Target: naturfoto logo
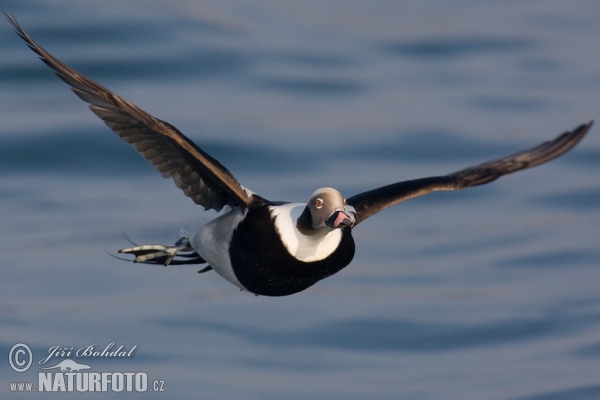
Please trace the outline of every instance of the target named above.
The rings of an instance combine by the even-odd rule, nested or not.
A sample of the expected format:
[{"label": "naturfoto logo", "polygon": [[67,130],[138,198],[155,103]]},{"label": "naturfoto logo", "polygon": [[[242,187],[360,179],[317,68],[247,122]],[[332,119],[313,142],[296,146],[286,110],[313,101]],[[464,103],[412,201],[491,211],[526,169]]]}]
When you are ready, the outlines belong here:
[{"label": "naturfoto logo", "polygon": [[[117,346],[114,341],[105,346],[94,344],[78,347],[54,346],[50,347],[44,357],[38,361],[39,369],[37,379],[37,386],[32,382],[10,382],[10,392],[144,392],[148,391],[164,392],[164,380],[154,380],[149,383],[147,372],[103,372],[87,371],[93,369],[87,362],[100,358],[126,358],[133,357],[138,345],[128,348],[123,345]],[[20,373],[25,372],[30,369],[34,357],[30,347],[23,343],[18,343],[11,348],[8,359],[10,365],[13,370]],[[80,359],[76,362],[73,358]],[[85,362],[79,362],[82,358]]]}]

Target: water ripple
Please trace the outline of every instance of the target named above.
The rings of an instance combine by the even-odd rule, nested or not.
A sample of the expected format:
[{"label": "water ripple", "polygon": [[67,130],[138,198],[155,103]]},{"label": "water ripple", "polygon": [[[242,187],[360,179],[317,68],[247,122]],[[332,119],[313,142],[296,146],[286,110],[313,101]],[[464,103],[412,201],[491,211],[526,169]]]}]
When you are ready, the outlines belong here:
[{"label": "water ripple", "polygon": [[521,397],[517,398],[520,400],[582,400],[600,399],[600,385],[588,385],[590,386],[579,387],[571,388],[573,389],[557,390],[548,392],[531,396]]},{"label": "water ripple", "polygon": [[466,139],[463,134],[441,128],[431,128],[429,129],[418,129],[387,136],[386,141],[369,141],[365,143],[358,143],[350,148],[345,153],[354,157],[368,160],[375,159],[386,159],[428,163],[454,161],[463,161],[471,159],[483,161],[491,157],[496,157],[516,150],[518,146],[508,146],[497,144],[492,144],[478,140]]},{"label": "water ripple", "polygon": [[504,268],[521,268],[525,267],[542,268],[569,268],[580,265],[580,266],[595,265],[600,257],[600,252],[586,249],[580,250],[564,250],[530,254],[514,257],[505,257],[500,261],[496,262],[496,266]]},{"label": "water ripple", "polygon": [[[136,59],[119,59],[115,56],[109,60],[93,60],[69,62],[68,57],[64,57],[68,64],[77,70],[97,81],[109,79],[120,79],[130,81],[141,80],[141,81],[161,79],[173,81],[189,77],[200,78],[204,79],[222,75],[227,75],[245,68],[250,64],[250,58],[239,52],[217,49],[206,48],[191,52],[184,53],[164,59],[152,57],[146,59],[142,56]],[[25,81],[29,84],[35,81],[47,81],[56,79],[47,69],[37,64],[28,63],[27,65],[18,65],[10,64],[0,66],[0,81],[13,83],[17,81]]]},{"label": "water ripple", "polygon": [[260,86],[266,89],[272,89],[289,92],[297,94],[326,95],[346,95],[359,93],[365,90],[364,85],[352,80],[333,78],[264,78],[258,82]]},{"label": "water ripple", "polygon": [[[514,319],[503,321],[493,321],[470,325],[460,324],[407,321],[380,318],[341,320],[318,324],[309,328],[290,331],[269,329],[209,322],[199,320],[167,318],[154,321],[159,325],[173,329],[200,329],[217,331],[240,337],[248,341],[271,346],[301,346],[324,347],[366,352],[379,351],[419,351],[428,352],[451,351],[459,349],[492,345],[539,338],[557,332],[564,326],[565,322],[559,318],[554,317],[550,319]],[[571,326],[582,322],[571,321]]]},{"label": "water ripple", "polygon": [[455,58],[484,53],[501,53],[528,50],[534,47],[535,43],[530,40],[522,39],[491,37],[465,37],[461,38],[447,38],[419,39],[407,41],[400,41],[386,44],[382,47],[386,52],[393,55],[424,59],[441,58]]},{"label": "water ripple", "polygon": [[[0,175],[15,173],[54,172],[72,175],[81,175],[110,176],[116,172],[131,175],[154,173],[152,168],[147,165],[137,152],[99,124],[98,128],[84,133],[78,130],[52,132],[24,137],[14,136],[2,140],[0,148]],[[293,172],[308,172],[318,170],[326,161],[317,154],[310,155],[266,147],[215,140],[201,140],[201,147],[214,157],[220,160],[232,170],[243,170],[251,173],[278,174]]]},{"label": "water ripple", "polygon": [[475,97],[469,102],[472,106],[483,109],[498,112],[514,112],[529,113],[541,110],[550,106],[550,102],[541,98],[527,98],[515,97],[486,96],[482,97]]},{"label": "water ripple", "polygon": [[571,190],[565,193],[551,194],[547,194],[540,196],[536,196],[533,201],[537,204],[565,209],[573,211],[588,212],[594,210],[600,209],[600,189],[592,188],[583,188],[585,189]]}]

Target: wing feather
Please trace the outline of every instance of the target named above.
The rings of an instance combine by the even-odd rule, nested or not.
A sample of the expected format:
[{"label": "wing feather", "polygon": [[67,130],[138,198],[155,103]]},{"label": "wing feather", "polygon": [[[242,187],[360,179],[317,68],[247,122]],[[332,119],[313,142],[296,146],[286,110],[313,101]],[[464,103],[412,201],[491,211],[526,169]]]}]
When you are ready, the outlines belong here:
[{"label": "wing feather", "polygon": [[531,149],[515,153],[505,157],[474,166],[443,176],[424,178],[396,183],[356,195],[347,199],[349,205],[353,206],[356,211],[356,219],[355,226],[362,221],[382,210],[406,200],[419,196],[425,195],[434,191],[463,189],[488,183],[493,181],[504,175],[524,169],[533,167],[549,161],[565,153],[577,144],[586,134],[593,124],[593,120],[588,123],[581,125],[572,131],[566,132],[554,139]]},{"label": "wing feather", "polygon": [[226,205],[233,207],[239,206],[244,208],[252,203],[253,198],[224,166],[197,146],[173,126],[145,112],[133,104],[93,81],[65,64],[38,45],[23,29],[14,18],[5,13],[6,17],[29,47],[40,56],[41,60],[55,71],[56,75],[71,87],[73,92],[84,101],[90,104],[90,110],[101,119],[122,139],[133,147],[166,178],[172,178],[177,186],[198,205],[219,211]]}]

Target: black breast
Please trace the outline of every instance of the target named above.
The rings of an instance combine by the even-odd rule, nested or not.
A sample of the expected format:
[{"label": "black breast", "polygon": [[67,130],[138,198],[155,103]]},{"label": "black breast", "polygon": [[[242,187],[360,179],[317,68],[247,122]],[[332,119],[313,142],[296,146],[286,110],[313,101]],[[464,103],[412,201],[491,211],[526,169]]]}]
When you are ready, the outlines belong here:
[{"label": "black breast", "polygon": [[350,228],[343,228],[341,242],[337,249],[328,257],[320,261],[304,262],[295,258],[287,251],[275,229],[268,207],[250,208],[246,217],[238,226],[233,235],[229,250],[232,267],[239,282],[249,291],[256,294],[270,296],[283,296],[293,294],[304,290],[319,281],[336,273],[348,265],[353,259],[355,247]]}]

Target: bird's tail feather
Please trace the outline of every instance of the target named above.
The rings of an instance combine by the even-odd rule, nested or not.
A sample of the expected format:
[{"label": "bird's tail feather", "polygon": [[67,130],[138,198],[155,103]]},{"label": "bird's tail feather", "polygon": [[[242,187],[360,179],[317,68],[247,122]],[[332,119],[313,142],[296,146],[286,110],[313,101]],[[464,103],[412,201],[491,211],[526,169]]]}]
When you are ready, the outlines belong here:
[{"label": "bird's tail feather", "polygon": [[170,265],[195,264],[202,264],[206,262],[195,250],[190,244],[188,236],[183,236],[172,246],[168,246],[156,244],[140,245],[136,245],[133,247],[120,250],[117,253],[132,254],[136,257],[132,262],[140,263]]}]

